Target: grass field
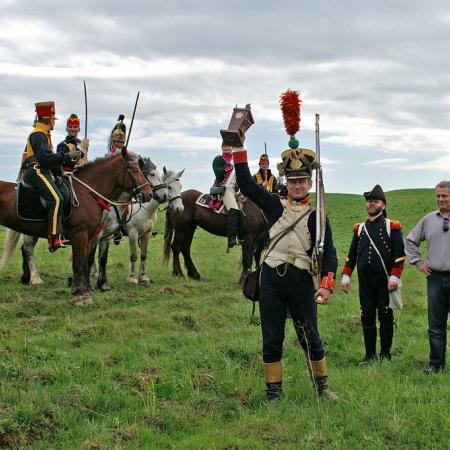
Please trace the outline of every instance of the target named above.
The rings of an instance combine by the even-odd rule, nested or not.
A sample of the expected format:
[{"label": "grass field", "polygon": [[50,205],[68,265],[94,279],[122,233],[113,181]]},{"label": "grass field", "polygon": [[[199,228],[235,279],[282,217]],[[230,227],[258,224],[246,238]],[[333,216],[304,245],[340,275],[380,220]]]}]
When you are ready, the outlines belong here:
[{"label": "grass field", "polygon": [[[339,449],[444,449],[450,446],[450,392],[448,371],[430,378],[422,374],[428,355],[425,279],[415,268],[407,267],[404,273],[404,310],[397,314],[392,363],[377,363],[363,368],[356,366],[363,353],[356,280],[349,296],[337,291],[330,304],[319,308],[319,326],[328,357],[330,385],[343,399],[337,403],[318,401],[311,388],[304,357],[296,339],[292,324],[288,322],[284,358],[284,394],[281,407],[274,411],[266,409],[261,357],[261,342],[258,315],[251,317],[251,303],[244,299],[237,284],[239,273],[239,249],[226,255],[226,240],[198,231],[193,242],[193,258],[203,278],[200,282],[171,276],[171,269],[160,264],[165,216],[159,215],[158,236],[150,243],[149,276],[155,282],[149,287],[127,285],[128,247],[126,240],[111,249],[108,278],[114,289],[107,293],[94,292],[94,305],[84,309],[75,309],[69,305],[70,295],[66,284],[70,269],[68,250],[49,255],[44,241],[39,243],[36,252],[38,266],[45,284],[39,287],[22,286],[18,281],[21,272],[19,254],[0,276],[0,448],[73,449]],[[330,194],[327,199],[341,269],[351,237],[353,224],[365,218],[363,196]],[[387,194],[389,216],[402,222],[406,234],[421,216],[436,208],[433,190],[393,191]],[[0,241],[3,245],[4,229],[0,228]]]}]

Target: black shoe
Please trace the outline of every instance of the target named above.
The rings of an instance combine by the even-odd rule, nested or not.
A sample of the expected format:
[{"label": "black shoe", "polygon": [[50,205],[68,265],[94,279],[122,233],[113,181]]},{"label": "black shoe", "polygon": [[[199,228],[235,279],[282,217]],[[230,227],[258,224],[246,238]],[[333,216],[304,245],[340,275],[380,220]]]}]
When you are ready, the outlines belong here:
[{"label": "black shoe", "polygon": [[357,364],[360,366],[366,366],[371,364],[377,360],[377,356],[375,355],[367,355]]},{"label": "black shoe", "polygon": [[436,365],[430,364],[428,367],[423,370],[423,373],[429,375],[435,374],[440,372],[442,369],[441,367]]},{"label": "black shoe", "polygon": [[389,353],[380,353],[379,357],[380,361],[386,361],[390,362],[392,357],[393,356]]}]

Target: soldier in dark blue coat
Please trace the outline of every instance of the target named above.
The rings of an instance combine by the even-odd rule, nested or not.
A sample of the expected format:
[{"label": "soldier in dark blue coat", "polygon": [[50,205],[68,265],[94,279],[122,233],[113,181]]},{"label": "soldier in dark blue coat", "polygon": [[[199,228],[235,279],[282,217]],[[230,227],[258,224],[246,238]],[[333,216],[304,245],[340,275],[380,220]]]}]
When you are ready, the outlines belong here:
[{"label": "soldier in dark blue coat", "polygon": [[389,305],[389,293],[397,289],[405,260],[404,245],[400,222],[386,219],[386,197],[381,187],[377,184],[371,191],[363,193],[367,203],[368,217],[364,223],[353,225],[353,235],[346,262],[342,272],[342,287],[345,292],[349,291],[351,285],[350,278],[355,266],[357,266],[359,282],[359,294],[361,309],[361,322],[363,330],[365,349],[365,356],[360,364],[366,364],[376,358],[376,343],[377,339],[376,318],[377,312],[380,325],[380,359],[391,360],[391,349],[393,338],[393,312]]}]

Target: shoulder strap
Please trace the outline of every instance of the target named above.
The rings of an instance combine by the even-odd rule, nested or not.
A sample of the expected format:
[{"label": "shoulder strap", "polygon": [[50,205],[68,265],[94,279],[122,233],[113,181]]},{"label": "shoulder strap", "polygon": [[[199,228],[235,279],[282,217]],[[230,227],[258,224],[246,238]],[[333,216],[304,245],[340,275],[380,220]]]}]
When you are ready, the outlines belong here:
[{"label": "shoulder strap", "polygon": [[389,278],[389,275],[385,266],[384,261],[377,247],[373,241],[365,225],[365,223],[363,223],[363,227],[371,243],[378,255],[380,259],[385,272],[388,278]]},{"label": "shoulder strap", "polygon": [[391,220],[387,218],[385,219],[386,227],[386,231],[389,238],[391,234]]},{"label": "shoulder strap", "polygon": [[305,217],[313,211],[313,207],[308,207],[295,221],[284,230],[274,237],[272,242],[268,250],[265,255],[266,258],[268,255],[273,249],[278,242],[291,231],[292,231],[299,222]]},{"label": "shoulder strap", "polygon": [[358,231],[357,233],[358,237],[360,236],[363,229],[364,227],[365,229],[365,222],[361,222],[363,223],[360,223],[358,227]]}]

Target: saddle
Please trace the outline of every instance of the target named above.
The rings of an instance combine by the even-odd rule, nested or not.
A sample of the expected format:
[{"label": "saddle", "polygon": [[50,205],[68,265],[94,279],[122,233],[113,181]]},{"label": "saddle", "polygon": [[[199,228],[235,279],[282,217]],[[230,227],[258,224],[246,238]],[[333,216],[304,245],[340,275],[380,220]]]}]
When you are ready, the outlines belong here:
[{"label": "saddle", "polygon": [[222,200],[218,200],[210,194],[202,193],[197,199],[195,203],[200,206],[208,209],[213,212],[218,214],[227,215],[228,212],[223,203]]},{"label": "saddle", "polygon": [[[46,206],[46,201],[40,196],[38,191],[32,186],[28,184],[22,179],[17,183],[17,192],[16,211],[19,218],[26,221],[47,222],[48,218],[48,209]],[[66,179],[62,177],[56,177],[55,182],[63,197],[63,221],[67,220],[72,215],[72,192]]]}]

